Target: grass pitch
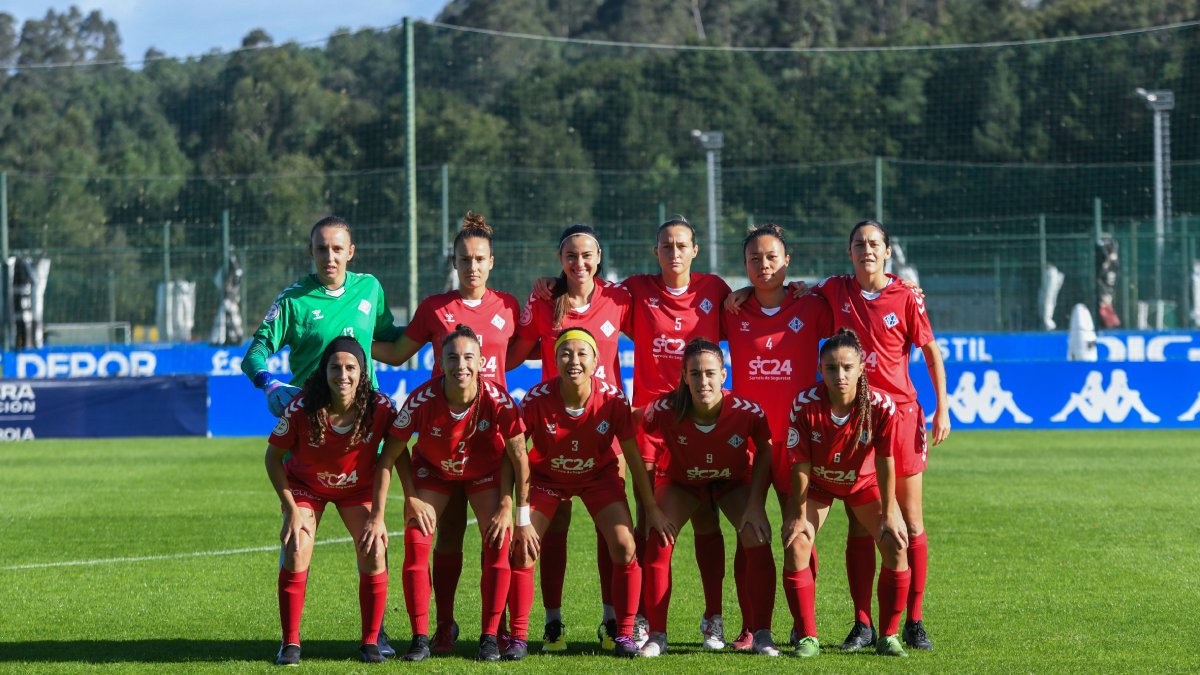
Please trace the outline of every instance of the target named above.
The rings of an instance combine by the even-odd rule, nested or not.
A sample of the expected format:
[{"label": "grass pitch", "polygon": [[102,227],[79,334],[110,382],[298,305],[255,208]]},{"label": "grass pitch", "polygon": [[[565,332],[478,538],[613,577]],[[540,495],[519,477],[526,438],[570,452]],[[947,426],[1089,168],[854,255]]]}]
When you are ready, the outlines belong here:
[{"label": "grass pitch", "polygon": [[[438,672],[517,670],[528,672],[760,671],[865,672],[891,671],[1000,672],[1200,671],[1192,613],[1200,606],[1199,513],[1200,435],[1195,432],[959,432],[932,453],[925,500],[931,559],[924,618],[937,650],[901,661],[834,650],[852,624],[842,558],[846,522],[837,508],[817,539],[822,562],[817,594],[822,656],[805,662],[728,653],[701,653],[697,624],[703,607],[689,531],[685,530],[676,553],[668,656],[625,663],[598,653],[594,633],[600,616],[592,529],[583,505],[576,505],[564,612],[572,648],[565,656],[532,656],[520,664],[482,665],[471,661],[478,632],[478,534],[469,533],[457,611],[463,631],[458,658],[440,658],[419,666],[395,662],[369,668],[355,661],[359,618],[354,556],[344,528],[331,509],[319,532],[302,625],[306,672],[375,672],[402,668]],[[260,672],[271,671],[279,630],[275,591],[279,510],[262,466],[263,439],[142,439],[15,443],[0,447],[0,672]],[[409,634],[398,571],[402,550],[397,542],[391,555],[394,570],[386,622],[401,651]],[[780,594],[775,615],[775,637],[785,640],[791,620]],[[725,613],[730,634],[740,623],[731,581],[727,583]],[[732,574],[732,530],[726,529],[728,568]],[[539,594],[530,623],[541,621]],[[768,502],[775,525],[779,516],[772,497]]]}]

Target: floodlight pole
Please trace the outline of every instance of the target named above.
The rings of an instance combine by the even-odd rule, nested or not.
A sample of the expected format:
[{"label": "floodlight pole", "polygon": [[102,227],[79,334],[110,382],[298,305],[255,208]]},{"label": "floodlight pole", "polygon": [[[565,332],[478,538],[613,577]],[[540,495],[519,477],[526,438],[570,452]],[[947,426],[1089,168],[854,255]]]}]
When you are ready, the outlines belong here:
[{"label": "floodlight pole", "polygon": [[706,152],[706,166],[709,260],[710,273],[719,275],[718,214],[718,206],[720,202],[720,153],[723,147],[723,133],[719,131],[703,131],[696,129],[691,132]]},{"label": "floodlight pole", "polygon": [[1155,299],[1162,302],[1162,274],[1165,240],[1165,224],[1170,212],[1169,135],[1169,114],[1175,105],[1173,90],[1157,90],[1151,91],[1141,88],[1136,88],[1135,93],[1153,113],[1154,173],[1155,241]]}]

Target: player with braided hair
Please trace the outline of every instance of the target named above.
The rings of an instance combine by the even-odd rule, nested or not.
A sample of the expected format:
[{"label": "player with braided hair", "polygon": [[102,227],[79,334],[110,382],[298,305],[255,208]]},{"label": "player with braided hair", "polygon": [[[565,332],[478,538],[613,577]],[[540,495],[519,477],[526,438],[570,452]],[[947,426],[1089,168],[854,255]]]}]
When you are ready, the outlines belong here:
[{"label": "player with braided hair", "polygon": [[809,563],[811,548],[835,498],[843,500],[856,519],[871,533],[884,562],[877,589],[879,608],[877,654],[907,657],[899,638],[899,623],[911,579],[906,553],[908,534],[895,500],[896,471],[892,455],[899,416],[891,396],[869,386],[864,363],[865,354],[855,331],[843,327],[820,347],[822,381],[803,388],[793,401],[787,447],[791,456],[793,486],[783,510],[784,590],[799,637],[794,656],[810,658],[819,654],[815,616],[815,583]]},{"label": "player with braided hair", "polygon": [[283,512],[282,546],[278,584],[280,618],[283,630],[282,645],[275,661],[281,665],[298,665],[300,654],[300,623],[315,534],[326,504],[332,501],[349,532],[360,541],[357,551],[360,584],[359,595],[362,624],[360,658],[366,663],[384,662],[377,639],[386,605],[388,576],[383,549],[364,546],[361,537],[369,522],[377,452],[380,442],[398,414],[389,398],[374,390],[366,373],[368,361],[359,343],[351,337],[336,337],[325,348],[318,365],[305,382],[301,394],[287,405],[270,438],[265,458],[266,471],[280,499]]}]

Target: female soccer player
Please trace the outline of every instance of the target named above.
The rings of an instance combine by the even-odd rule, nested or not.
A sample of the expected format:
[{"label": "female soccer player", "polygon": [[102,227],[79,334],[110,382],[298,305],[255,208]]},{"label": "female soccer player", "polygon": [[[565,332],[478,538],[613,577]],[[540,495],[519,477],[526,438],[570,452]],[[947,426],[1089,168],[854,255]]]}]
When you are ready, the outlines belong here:
[{"label": "female soccer player", "polygon": [[[920,294],[884,272],[885,261],[891,256],[890,238],[883,224],[868,219],[855,225],[849,237],[849,254],[855,274],[827,278],[812,291],[829,301],[836,328],[853,328],[863,345],[866,370],[875,388],[889,395],[896,404],[898,416],[894,454],[897,476],[896,495],[910,538],[906,556],[913,575],[907,598],[907,614],[903,635],[904,643],[915,649],[933,649],[922,622],[922,602],[926,584],[927,542],[922,509],[922,476],[927,464],[925,418],[909,376],[909,355],[914,344],[922,350],[937,398],[932,427],[932,445],[939,445],[950,433],[944,365]],[[855,626],[842,647],[857,648],[870,644],[875,632],[869,623],[871,581],[874,575],[874,553],[869,532],[859,526],[853,518],[847,552],[850,587],[857,614]]]},{"label": "female soccer player", "polygon": [[[282,505],[283,515],[281,564],[278,581],[279,610],[283,633],[282,645],[275,662],[280,665],[298,665],[300,656],[300,624],[315,534],[326,504],[332,501],[351,535],[359,539],[369,521],[377,448],[398,414],[389,398],[373,390],[366,374],[367,358],[360,344],[351,337],[335,337],[322,353],[317,367],[305,381],[301,394],[288,405],[270,437],[265,459],[266,470]],[[359,596],[362,625],[360,659],[369,663],[385,662],[376,639],[386,606],[388,576],[382,548],[358,547]]]},{"label": "female soccer player", "polygon": [[[771,466],[770,428],[759,404],[724,392],[721,387],[727,375],[722,352],[716,344],[702,338],[690,341],[684,351],[682,378],[674,391],[647,406],[643,423],[647,435],[657,440],[665,453],[656,477],[656,502],[677,530],[698,510],[718,507],[736,527],[745,550],[750,617],[749,626],[770,626],[770,618],[763,614],[773,605],[774,577],[764,571],[772,569],[769,526],[763,505]],[[650,638],[642,648],[642,656],[655,657],[667,651],[667,612],[671,593],[670,568],[673,544],[654,537],[647,539],[644,563],[643,608],[650,625]],[[754,638],[760,654],[778,655],[767,629]]]},{"label": "female soccer player", "polygon": [[[539,536],[546,531],[559,507],[578,495],[587,507],[607,547],[606,553],[614,561],[611,585],[617,625],[614,652],[619,657],[637,657],[639,648],[633,637],[634,616],[641,590],[641,569],[637,561],[632,519],[626,498],[625,483],[612,449],[614,439],[618,440],[638,494],[650,505],[647,517],[650,528],[669,541],[675,533],[653,501],[653,490],[637,447],[630,408],[620,387],[605,382],[593,376],[598,352],[593,336],[586,330],[577,328],[564,330],[554,344],[559,375],[530,389],[522,402],[523,416],[534,444],[530,454],[532,523]],[[525,656],[529,612],[533,602],[533,558],[520,551],[514,554],[509,606],[511,613],[511,640],[505,656],[515,660]]]},{"label": "female soccer player", "polygon": [[[633,390],[634,421],[638,429],[638,445],[645,460],[652,465],[659,453],[652,440],[647,438],[638,423],[645,405],[671,391],[680,378],[683,348],[691,340],[700,336],[717,343],[721,338],[721,306],[729,291],[728,285],[718,276],[691,271],[691,266],[699,251],[694,228],[681,216],[661,224],[657,229],[655,253],[660,269],[660,274],[637,274],[629,277],[619,284],[628,290],[633,300],[631,324],[635,358]],[[719,649],[726,647],[722,611],[725,558],[724,542],[716,512],[701,510],[693,516],[694,543],[705,599],[705,611],[700,620],[703,644],[706,648]],[[604,641],[606,647],[615,637],[615,622],[610,615],[612,609],[605,592]],[[543,543],[543,554],[547,560],[555,546],[563,547],[562,565],[565,571],[565,539],[548,538]],[[542,298],[549,281],[544,279],[534,290]],[[599,559],[603,570],[605,551],[601,550]],[[559,515],[555,527],[564,519]],[[738,583],[740,599],[743,585]],[[543,571],[549,566],[543,561]]]},{"label": "female soccer player", "polygon": [[822,383],[810,383],[793,400],[787,443],[793,463],[793,489],[784,508],[783,528],[785,593],[800,635],[794,656],[811,657],[820,654],[815,625],[815,587],[809,563],[812,544],[835,498],[842,499],[858,522],[870,531],[884,563],[878,586],[880,636],[876,648],[878,654],[907,657],[897,634],[911,577],[905,551],[909,538],[894,501],[895,472],[893,455],[899,418],[895,404],[888,394],[869,387],[864,363],[865,355],[854,331],[844,328],[820,347]]},{"label": "female soccer player", "polygon": [[[481,585],[482,625],[477,660],[500,660],[497,635],[510,581],[509,538],[513,534],[512,489],[515,477],[518,513],[514,541],[518,549],[529,547],[536,555],[537,537],[529,525],[528,487],[529,479],[524,430],[517,407],[506,391],[481,376],[481,353],[477,335],[468,327],[461,324],[441,342],[441,364],[444,374],[416,388],[402,407],[391,429],[378,464],[367,549],[386,548],[388,539],[384,516],[391,469],[395,466],[405,494],[404,568],[403,575],[406,605],[414,635],[404,661],[419,661],[429,656],[428,617],[430,592],[429,565],[432,532],[458,484],[462,484],[484,539]],[[407,445],[414,432],[419,436],[410,456]]]},{"label": "female soccer player", "polygon": [[[593,334],[598,354],[595,377],[617,387],[621,387],[618,341],[620,332],[630,333],[629,325],[633,300],[623,287],[596,280],[602,269],[602,251],[594,230],[587,225],[577,224],[569,227],[561,234],[558,248],[562,272],[554,282],[550,299],[531,295],[521,315],[516,337],[511,343],[506,362],[510,368],[520,364],[539,346],[543,381],[557,376],[555,341],[561,331],[568,328],[582,328]],[[567,646],[561,611],[563,586],[566,567],[566,540],[570,512],[568,504],[553,521],[542,544],[541,575],[542,600],[546,611],[543,651],[556,652],[565,650]],[[606,545],[598,559],[603,597],[607,600],[612,596],[607,584],[613,576]],[[597,545],[602,546],[602,537],[598,537]]]},{"label": "female soccer player", "polygon": [[399,335],[381,286],[373,275],[350,272],[346,269],[355,252],[350,226],[341,218],[330,216],[318,221],[310,231],[309,252],[316,270],[283,290],[268,310],[242,361],[242,370],[256,386],[266,392],[269,408],[274,416],[279,416],[289,401],[301,392],[298,387],[276,380],[268,370],[267,359],[285,346],[291,347],[289,361],[293,383],[303,383],[316,368],[322,351],[335,336],[350,336],[358,342],[367,356],[365,374],[372,387],[377,383],[371,357],[372,339],[393,342]]},{"label": "female soccer player", "polygon": [[[790,258],[782,229],[774,224],[766,224],[750,230],[743,242],[745,268],[754,292],[736,314],[721,312],[722,328],[729,344],[734,392],[761,403],[769,424],[773,441],[771,477],[781,507],[791,490],[791,463],[785,448],[791,401],[802,385],[815,377],[818,370],[818,344],[832,333],[832,320],[828,306],[821,298],[811,295],[794,298],[785,285]],[[743,635],[732,644],[751,648],[753,644],[745,634],[768,626],[744,626]],[[739,551],[735,559],[735,576],[744,577],[744,554]],[[770,575],[774,578],[773,560]]]},{"label": "female soccer player", "polygon": [[[459,282],[459,289],[428,297],[419,304],[403,334],[395,343],[376,343],[374,347],[376,360],[398,366],[412,358],[426,344],[439,345],[458,323],[470,326],[481,339],[480,376],[506,389],[506,351],[515,331],[520,311],[519,303],[512,295],[488,288],[487,283],[494,264],[493,249],[493,229],[480,214],[468,212],[453,242],[453,263]],[[436,611],[436,629],[431,640],[432,653],[454,653],[459,628],[454,618],[454,600],[462,565],[463,540],[465,535],[467,499],[461,485],[457,486],[439,520],[432,566],[432,579]],[[432,377],[436,379],[442,372],[439,358],[434,364]]]}]

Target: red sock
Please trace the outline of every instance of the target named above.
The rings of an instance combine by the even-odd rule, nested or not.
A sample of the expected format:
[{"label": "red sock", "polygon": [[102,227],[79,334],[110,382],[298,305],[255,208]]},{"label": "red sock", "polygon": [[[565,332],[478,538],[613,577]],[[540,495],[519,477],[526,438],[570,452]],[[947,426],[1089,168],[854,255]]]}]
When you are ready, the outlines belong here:
[{"label": "red sock", "polygon": [[563,586],[566,574],[567,560],[567,536],[566,532],[547,531],[540,540],[541,544],[539,559],[541,571],[540,582],[544,607],[551,608],[562,608]]},{"label": "red sock", "polygon": [[436,617],[438,624],[448,624],[454,620],[454,614],[455,596],[463,565],[463,555],[461,551],[453,553],[443,553],[435,549],[433,553],[432,576],[432,582],[436,611]]},{"label": "red sock", "polygon": [[815,617],[815,584],[809,567],[800,570],[792,571],[785,570],[783,576],[783,587],[793,619],[793,626],[800,637],[817,635]]},{"label": "red sock", "polygon": [[722,614],[722,597],[725,574],[725,555],[723,535],[719,532],[711,534],[696,534],[694,538],[695,552],[703,590],[705,605],[704,615],[706,619],[716,614]]},{"label": "red sock", "polygon": [[671,560],[673,552],[673,544],[664,544],[659,536],[653,536],[646,541],[646,563],[643,569],[643,582],[642,601],[643,611],[652,632],[666,632],[666,625],[671,592]]},{"label": "red sock", "polygon": [[613,607],[613,589],[612,582],[614,571],[614,567],[607,544],[602,534],[596,529],[596,558],[599,577],[602,603]]},{"label": "red sock", "polygon": [[378,633],[386,608],[388,584],[388,574],[386,569],[374,575],[359,575],[359,594],[360,612],[362,620],[362,644],[373,644],[378,642]]},{"label": "red sock", "polygon": [[278,593],[280,617],[284,644],[300,644],[300,626],[303,609],[308,571],[296,572],[290,572],[281,567],[278,576]]},{"label": "red sock", "polygon": [[406,608],[409,615],[413,635],[429,635],[429,609],[431,590],[431,582],[429,570],[429,558],[432,545],[432,535],[422,534],[418,528],[409,526],[404,530],[404,563],[402,571],[402,579]]},{"label": "red sock", "polygon": [[636,559],[626,564],[613,565],[611,584],[613,592],[613,605],[616,615],[618,636],[632,636],[634,616],[642,590],[642,570]]},{"label": "red sock", "polygon": [[509,558],[510,539],[507,535],[500,547],[493,547],[485,543],[483,547],[484,551],[484,566],[481,576],[482,619],[481,634],[497,636],[502,615],[507,602],[511,576],[511,570]]},{"label": "red sock", "polygon": [[855,620],[870,625],[872,621],[872,598],[875,579],[876,545],[872,536],[851,536],[847,538],[845,553],[847,577],[855,614]]},{"label": "red sock", "polygon": [[776,565],[769,545],[762,545],[745,549],[746,565],[746,594],[750,600],[750,619],[746,622],[752,624],[748,627],[753,631],[770,628],[774,609],[776,585]]},{"label": "red sock", "polygon": [[532,567],[522,569],[514,567],[511,571],[511,580],[508,597],[508,605],[510,621],[510,628],[509,632],[512,637],[525,640],[528,634],[529,615],[533,604],[534,596],[534,568]]},{"label": "red sock", "polygon": [[922,603],[926,585],[928,549],[926,531],[921,534],[911,538],[907,552],[909,565],[911,572],[911,582],[907,594],[907,621],[920,621],[922,616]]},{"label": "red sock", "polygon": [[734,563],[734,578],[737,600],[742,618],[741,633],[750,629],[748,624],[752,613],[750,599],[746,589],[746,563],[744,547],[739,536],[736,540]]},{"label": "red sock", "polygon": [[[646,567],[645,557],[646,541],[646,535],[640,530],[635,528],[633,532],[634,536],[636,555],[636,561],[638,562],[640,569],[644,571]],[[643,603],[642,599],[643,595],[639,592],[636,608],[636,613],[644,616]],[[656,532],[650,536],[657,536]]]},{"label": "red sock", "polygon": [[880,636],[894,635],[898,632],[900,617],[904,610],[906,598],[908,596],[911,578],[911,570],[899,571],[881,568],[878,587],[879,615],[879,621],[878,628]]}]

